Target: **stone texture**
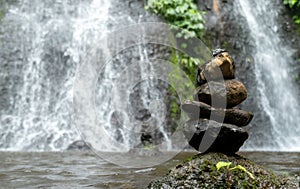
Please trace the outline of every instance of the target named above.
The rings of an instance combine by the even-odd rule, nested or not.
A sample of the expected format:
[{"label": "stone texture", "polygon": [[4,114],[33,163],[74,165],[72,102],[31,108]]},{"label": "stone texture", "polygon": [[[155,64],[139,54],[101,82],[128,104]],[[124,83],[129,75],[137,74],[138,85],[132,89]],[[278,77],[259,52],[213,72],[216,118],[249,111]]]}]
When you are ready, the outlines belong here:
[{"label": "stone texture", "polygon": [[66,150],[71,151],[82,151],[91,150],[91,144],[88,143],[83,140],[79,140],[75,141],[68,146]]},{"label": "stone texture", "polygon": [[[229,156],[221,153],[207,153],[205,154],[199,154],[192,157],[172,168],[170,170],[165,176],[157,180],[151,182],[148,186],[149,189],[198,189],[229,188],[255,188],[259,189],[274,188],[282,188],[297,189],[298,184],[296,178],[275,174],[271,171],[263,167],[258,165],[243,157],[238,155]],[[250,178],[248,174],[241,170],[231,171],[224,168],[217,170],[216,165],[220,161],[233,163],[229,168],[239,165],[243,166],[247,170],[254,175],[255,179]]]},{"label": "stone texture", "polygon": [[253,114],[239,109],[234,108],[232,109],[228,109],[214,108],[202,102],[200,102],[187,100],[181,105],[181,109],[186,112],[191,119],[196,119],[202,118],[211,119],[218,122],[222,122],[235,125],[238,126],[244,126],[248,125],[251,121],[253,117]]},{"label": "stone texture", "polygon": [[222,82],[211,81],[202,85],[198,87],[197,88],[194,94],[194,100],[203,102],[209,105],[212,105],[212,96],[214,101],[213,107],[225,107],[230,108],[238,105],[244,101],[247,97],[247,91],[245,87],[242,83],[238,81],[233,79],[234,80],[226,80]]},{"label": "stone texture", "polygon": [[[185,123],[184,129],[184,133],[188,140],[190,145],[198,151],[202,152],[221,152],[227,154],[233,154],[238,151],[240,147],[244,144],[244,142],[249,136],[247,131],[241,128],[228,124],[224,124],[218,123],[211,120],[201,119],[199,120],[191,120]],[[206,139],[203,142],[202,139]]]},{"label": "stone texture", "polygon": [[197,86],[199,86],[207,82],[208,81],[213,81],[223,79],[234,79],[235,77],[235,69],[234,62],[230,55],[226,52],[222,52],[220,53],[215,55],[215,57],[210,61],[198,67],[197,72]]}]

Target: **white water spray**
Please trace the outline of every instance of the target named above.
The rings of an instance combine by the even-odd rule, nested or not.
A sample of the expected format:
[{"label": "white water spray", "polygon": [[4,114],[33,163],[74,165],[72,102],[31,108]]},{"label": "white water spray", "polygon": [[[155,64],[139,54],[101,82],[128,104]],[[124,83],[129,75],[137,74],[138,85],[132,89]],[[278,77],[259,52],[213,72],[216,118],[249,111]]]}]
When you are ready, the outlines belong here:
[{"label": "white water spray", "polygon": [[73,107],[72,103],[73,97],[73,83],[76,67],[81,63],[80,61],[83,57],[88,46],[96,45],[92,42],[101,36],[101,32],[106,31],[106,21],[108,17],[109,1],[101,0],[94,0],[90,2],[78,1],[74,2],[66,1],[32,1],[24,0],[10,5],[9,9],[2,20],[1,23],[0,43],[1,47],[1,62],[2,66],[0,74],[1,80],[6,78],[8,82],[0,84],[1,90],[6,91],[6,96],[2,92],[1,97],[9,102],[1,104],[1,126],[0,149],[16,151],[23,150],[36,151],[61,150],[65,149],[72,141],[80,139],[73,122]]}]

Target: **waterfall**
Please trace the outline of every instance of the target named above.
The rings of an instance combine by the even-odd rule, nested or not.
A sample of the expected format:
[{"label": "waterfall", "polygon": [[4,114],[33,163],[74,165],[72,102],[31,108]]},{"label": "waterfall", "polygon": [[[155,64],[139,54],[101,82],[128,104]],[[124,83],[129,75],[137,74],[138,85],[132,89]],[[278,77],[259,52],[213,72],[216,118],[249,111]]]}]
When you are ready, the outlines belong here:
[{"label": "waterfall", "polygon": [[51,150],[60,150],[64,149],[73,141],[80,139],[79,135],[73,123],[73,108],[72,104],[73,94],[73,84],[76,68],[80,63],[81,56],[85,53],[86,46],[93,45],[94,38],[101,37],[101,32],[106,31],[106,22],[108,15],[109,5],[109,1],[102,0],[84,1],[63,1],[57,0],[50,1],[24,0],[10,5],[4,17],[1,21],[0,43],[1,47],[1,72],[0,70],[1,83],[0,87],[1,91],[1,123],[0,149],[16,151],[23,150],[38,151]]},{"label": "waterfall", "polygon": [[[127,25],[148,20],[140,12],[146,13],[141,2],[121,2],[135,10],[132,16],[124,13],[125,8],[121,6],[114,6],[117,2],[105,0],[70,0],[66,1],[58,0],[43,1],[33,0],[21,0],[8,3],[4,3],[7,9],[0,23],[0,150],[24,151],[58,151],[66,149],[68,145],[74,141],[81,139],[74,122],[73,91],[76,69],[94,57],[87,57],[89,49],[103,44],[98,44],[101,38],[111,31],[117,29],[120,24]],[[149,132],[155,130],[154,140],[162,140],[166,142],[165,149],[173,149],[169,136],[171,130],[165,126],[175,124],[165,119],[169,108],[166,104],[169,84],[156,78],[152,60],[163,54],[159,47],[146,45],[141,41],[141,45],[132,47],[117,55],[107,64],[99,75],[96,88],[95,105],[98,121],[114,140],[126,147],[121,149],[103,149],[110,150],[127,151],[132,148],[140,146],[142,137],[143,131]],[[261,0],[256,1],[242,0],[236,0],[235,9],[238,15],[243,16],[249,29],[249,34],[253,48],[254,79],[257,84],[257,99],[260,109],[266,116],[270,125],[261,120],[255,133],[251,133],[250,139],[245,144],[244,150],[299,151],[300,143],[298,135],[300,119],[298,115],[300,107],[293,79],[290,74],[291,56],[291,48],[283,44],[278,33],[278,24],[276,18],[279,14],[278,3],[271,3]],[[140,9],[136,9],[136,3],[141,4]]]},{"label": "waterfall", "polygon": [[290,67],[292,60],[291,56],[292,49],[288,46],[284,45],[280,38],[278,30],[279,24],[277,20],[279,13],[280,2],[272,2],[260,0],[255,1],[245,0],[237,0],[235,10],[245,18],[249,31],[250,41],[253,45],[254,71],[255,75],[253,76],[256,81],[258,96],[254,97],[258,101],[259,109],[263,112],[255,112],[255,114],[265,113],[266,117],[270,120],[270,124],[265,124],[262,120],[256,127],[257,133],[251,133],[251,137],[246,143],[245,150],[289,151],[300,151],[300,145],[299,135],[300,129],[300,119],[299,115],[300,105],[297,96],[297,88],[290,73]]},{"label": "waterfall", "polygon": [[[0,26],[0,60],[1,64],[0,77],[0,150],[19,151],[60,151],[66,149],[68,145],[74,141],[81,139],[79,132],[80,128],[76,127],[74,122],[73,91],[76,70],[92,58],[88,57],[90,48],[99,46],[98,42],[109,32],[119,27],[120,23],[127,25],[145,20],[144,16],[138,15],[138,19],[125,14],[121,15],[125,7],[121,7],[121,12],[115,12],[117,8],[112,8],[114,1],[102,0],[70,0],[66,1],[56,0],[45,1],[31,0],[20,0],[9,4]],[[170,150],[169,136],[164,126],[166,123],[161,118],[165,116],[164,98],[168,85],[157,80],[148,57],[150,47],[144,44],[130,49],[115,56],[99,74],[97,85],[95,103],[98,112],[97,117],[100,124],[108,132],[109,136],[127,148],[120,149],[103,149],[110,151],[127,151],[132,148],[140,145],[142,128],[141,123],[159,128],[157,134],[166,142]],[[128,114],[128,105],[135,106],[132,114]],[[135,2],[131,3],[122,2],[132,8]],[[114,81],[117,77],[119,85],[115,86]],[[145,12],[141,2],[141,11]]]}]

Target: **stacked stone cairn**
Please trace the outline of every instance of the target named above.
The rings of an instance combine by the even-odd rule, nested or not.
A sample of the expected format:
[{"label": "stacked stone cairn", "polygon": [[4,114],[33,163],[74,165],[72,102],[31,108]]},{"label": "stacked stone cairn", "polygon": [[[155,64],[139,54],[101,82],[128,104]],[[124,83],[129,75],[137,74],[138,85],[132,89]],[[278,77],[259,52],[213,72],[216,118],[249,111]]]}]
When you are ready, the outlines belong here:
[{"label": "stacked stone cairn", "polygon": [[194,101],[187,100],[182,103],[181,108],[189,116],[190,120],[185,123],[184,130],[185,135],[188,139],[190,145],[200,152],[221,152],[227,154],[233,154],[239,150],[239,149],[249,137],[248,133],[245,129],[241,128],[249,124],[253,117],[252,113],[244,111],[235,107],[243,102],[247,97],[247,91],[243,83],[235,79],[235,67],[233,59],[225,49],[217,49],[212,52],[212,57],[210,61],[198,67],[197,72],[197,78],[196,89],[193,96],[194,97]]}]

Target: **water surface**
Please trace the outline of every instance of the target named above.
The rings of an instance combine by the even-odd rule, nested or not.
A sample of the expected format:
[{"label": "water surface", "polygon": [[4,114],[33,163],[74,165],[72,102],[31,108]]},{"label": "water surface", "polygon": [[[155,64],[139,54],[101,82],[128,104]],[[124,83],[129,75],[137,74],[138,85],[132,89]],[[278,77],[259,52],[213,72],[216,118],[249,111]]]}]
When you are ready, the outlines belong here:
[{"label": "water surface", "polygon": [[[0,152],[0,159],[1,163],[0,168],[0,188],[101,188],[105,189],[110,188],[146,188],[149,182],[167,173],[170,168],[190,156],[196,154],[196,152],[183,152],[167,162],[160,165],[148,168],[130,169],[118,166],[103,160],[92,152],[43,152],[39,153],[35,152]],[[277,172],[289,173],[291,175],[300,175],[300,153],[294,153],[254,152],[244,152],[239,154],[241,154],[256,162]]]}]

